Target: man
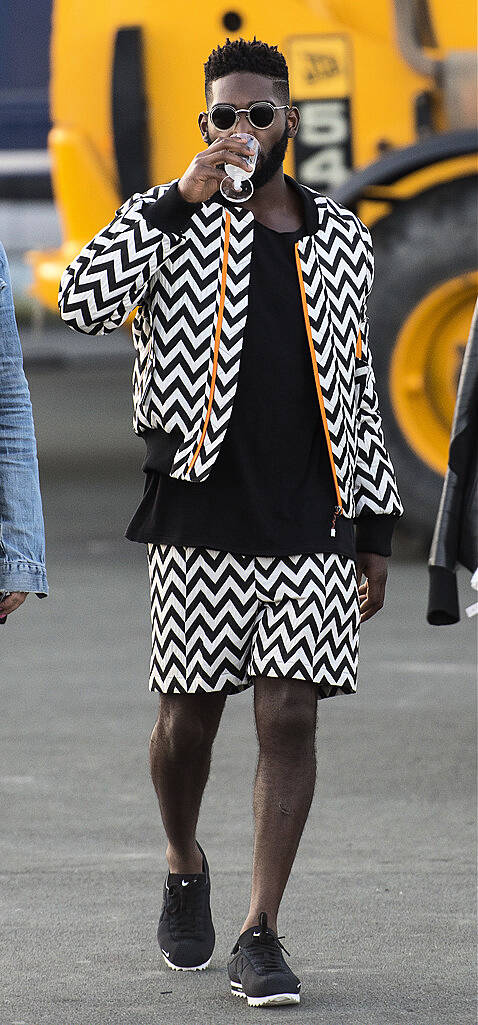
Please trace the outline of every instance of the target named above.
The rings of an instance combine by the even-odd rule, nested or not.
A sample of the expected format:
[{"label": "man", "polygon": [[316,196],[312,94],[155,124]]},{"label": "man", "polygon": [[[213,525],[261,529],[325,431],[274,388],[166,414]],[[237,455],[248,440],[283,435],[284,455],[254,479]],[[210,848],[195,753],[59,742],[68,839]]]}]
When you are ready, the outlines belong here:
[{"label": "man", "polygon": [[[133,196],[65,271],[59,292],[62,317],[74,328],[92,333],[112,331],[138,306],[132,330],[137,353],[133,375],[134,427],[146,440],[144,496],[125,536],[148,544],[153,630],[150,689],[160,691],[159,715],[150,739],[151,771],[168,840],[166,877],[157,939],[169,967],[194,971],[210,964],[215,938],[209,905],[209,867],[195,834],[213,743],[227,696],[253,685],[259,756],[254,792],[255,832],[251,903],[228,963],[231,991],[254,1005],[299,1003],[301,983],[284,960],[277,932],[277,913],[311,803],[315,781],[316,700],[356,690],[359,619],[366,621],[382,606],[393,525],[402,510],[391,463],[384,446],[369,350],[366,299],[372,283],[373,262],[370,233],[354,214],[284,175],[282,165],[289,138],[296,136],[300,112],[290,105],[286,61],[274,46],[238,39],[214,50],[205,65],[207,111],[199,114],[198,125],[207,148],[196,155],[180,179]],[[232,136],[245,131],[260,143],[252,200],[240,206],[225,202],[219,192],[225,162],[247,169],[245,142]]]},{"label": "man", "polygon": [[22,352],[16,323],[7,257],[0,242],[0,624],[4,625],[9,615],[19,608],[31,591],[41,599],[49,594],[45,563],[45,538],[34,426],[28,385],[23,368]]}]

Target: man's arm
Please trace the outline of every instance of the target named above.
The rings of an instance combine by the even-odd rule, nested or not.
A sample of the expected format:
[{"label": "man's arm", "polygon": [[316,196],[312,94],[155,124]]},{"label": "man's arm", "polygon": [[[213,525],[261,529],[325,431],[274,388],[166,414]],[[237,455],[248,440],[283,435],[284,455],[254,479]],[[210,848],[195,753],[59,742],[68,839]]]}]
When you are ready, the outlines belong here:
[{"label": "man's arm", "polygon": [[121,326],[145,295],[151,278],[165,260],[184,240],[184,234],[195,211],[216,192],[226,173],[221,168],[225,161],[248,167],[246,143],[241,140],[222,138],[195,156],[180,180],[155,188],[144,194],[136,193],[118,209],[113,220],[92,239],[65,270],[61,279],[58,302],[62,318],[72,329],[91,334],[106,334]]},{"label": "man's arm", "polygon": [[136,193],[118,209],[113,220],[88,242],[65,270],[61,278],[58,303],[63,320],[73,329],[90,334],[106,334],[121,326],[145,294],[151,277],[172,252],[183,242],[183,231],[188,221],[180,221],[176,229],[162,230],[150,223],[147,216],[150,208],[164,202],[166,217],[170,206],[169,193],[171,186],[167,185],[158,189],[142,194]]},{"label": "man's arm", "polygon": [[375,516],[400,517],[403,511],[393,467],[384,440],[369,339],[369,323],[367,313],[367,299],[373,283],[374,267],[372,243],[370,232],[362,225],[362,237],[366,248],[367,266],[368,270],[366,291],[363,300],[360,324],[361,340],[361,356],[356,359],[358,442],[355,484],[355,502],[356,518],[363,516]]},{"label": "man's arm", "polygon": [[[367,300],[372,287],[374,275],[374,263],[372,242],[369,230],[360,221],[360,231],[365,248],[367,271],[367,284],[364,296],[360,323],[361,343],[361,354],[356,359],[356,372],[358,441],[355,483],[356,561],[362,623],[370,618],[383,606],[387,574],[387,558],[391,553],[391,539],[397,522],[403,512],[394,471],[384,440],[369,338],[369,322],[367,312]],[[365,584],[360,582],[365,576]]]}]

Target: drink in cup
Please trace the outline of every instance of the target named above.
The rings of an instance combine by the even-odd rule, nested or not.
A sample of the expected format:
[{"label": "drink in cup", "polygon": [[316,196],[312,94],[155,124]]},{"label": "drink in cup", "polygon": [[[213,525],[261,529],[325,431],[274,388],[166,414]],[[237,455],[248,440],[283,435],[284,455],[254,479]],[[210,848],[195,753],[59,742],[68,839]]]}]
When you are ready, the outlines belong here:
[{"label": "drink in cup", "polygon": [[234,203],[241,203],[246,201],[252,197],[254,190],[253,184],[250,179],[254,173],[259,151],[259,143],[255,137],[246,133],[236,133],[230,138],[237,138],[247,142],[248,153],[246,159],[249,159],[250,169],[246,169],[230,163],[225,163],[225,170],[228,177],[223,179],[220,185],[220,192],[225,198]]}]

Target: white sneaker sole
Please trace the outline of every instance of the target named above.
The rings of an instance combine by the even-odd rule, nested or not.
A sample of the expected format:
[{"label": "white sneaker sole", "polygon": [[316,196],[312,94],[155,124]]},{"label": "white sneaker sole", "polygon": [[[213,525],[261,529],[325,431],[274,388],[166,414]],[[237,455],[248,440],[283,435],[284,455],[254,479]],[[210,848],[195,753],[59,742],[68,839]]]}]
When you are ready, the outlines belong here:
[{"label": "white sneaker sole", "polygon": [[241,997],[246,998],[249,1006],[264,1006],[273,1005],[300,1004],[300,993],[286,993],[274,994],[261,997],[250,997],[243,991],[242,984],[231,981],[231,994]]},{"label": "white sneaker sole", "polygon": [[209,965],[212,959],[212,955],[206,962],[200,965],[187,967],[181,966],[176,965],[172,963],[160,948],[162,956],[168,967],[174,970],[181,971],[198,971],[205,970]]}]

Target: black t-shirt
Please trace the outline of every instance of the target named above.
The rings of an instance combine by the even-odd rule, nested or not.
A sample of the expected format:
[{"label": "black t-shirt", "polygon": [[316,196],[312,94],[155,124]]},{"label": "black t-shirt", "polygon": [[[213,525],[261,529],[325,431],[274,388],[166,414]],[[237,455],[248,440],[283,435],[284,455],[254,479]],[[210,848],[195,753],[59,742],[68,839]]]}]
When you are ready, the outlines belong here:
[{"label": "black t-shirt", "polygon": [[330,535],[333,513],[337,501],[302,310],[295,258],[294,244],[306,229],[281,234],[255,221],[247,322],[244,336],[238,384],[233,407],[221,448],[206,482],[190,483],[156,472],[147,472],[143,499],[125,534],[131,540],[187,546],[201,546],[238,553],[261,555],[330,552],[355,557],[355,532],[353,522],[340,516],[336,520],[336,537]]}]

